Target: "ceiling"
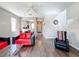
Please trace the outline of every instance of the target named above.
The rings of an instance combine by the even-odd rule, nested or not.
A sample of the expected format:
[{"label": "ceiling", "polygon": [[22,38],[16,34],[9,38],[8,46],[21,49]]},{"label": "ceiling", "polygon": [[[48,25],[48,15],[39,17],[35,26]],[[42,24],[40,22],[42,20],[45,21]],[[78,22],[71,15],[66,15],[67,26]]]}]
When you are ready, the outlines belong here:
[{"label": "ceiling", "polygon": [[62,11],[67,8],[74,3],[70,2],[0,2],[0,7],[1,7],[11,12],[20,17],[41,17],[50,16],[54,16],[61,12]]}]

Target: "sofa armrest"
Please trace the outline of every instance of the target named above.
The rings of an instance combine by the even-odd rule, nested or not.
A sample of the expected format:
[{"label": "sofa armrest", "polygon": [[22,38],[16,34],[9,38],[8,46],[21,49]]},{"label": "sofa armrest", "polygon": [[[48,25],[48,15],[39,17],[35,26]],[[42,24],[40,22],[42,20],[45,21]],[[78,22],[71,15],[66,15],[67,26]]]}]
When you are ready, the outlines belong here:
[{"label": "sofa armrest", "polygon": [[16,39],[14,40],[16,40],[21,36],[19,35],[15,37]]},{"label": "sofa armrest", "polygon": [[35,34],[32,34],[31,38],[31,42],[33,46],[35,43]]},{"label": "sofa armrest", "polygon": [[57,38],[56,37],[54,41],[57,42]]},{"label": "sofa armrest", "polygon": [[65,42],[66,42],[67,51],[69,51],[69,40],[67,38]]},{"label": "sofa armrest", "polygon": [[56,44],[57,40],[57,38],[54,39],[54,44]]},{"label": "sofa armrest", "polygon": [[15,37],[12,37],[13,41],[12,40],[12,44],[15,44],[15,42],[19,37],[19,35]]},{"label": "sofa armrest", "polygon": [[69,47],[69,42],[67,38],[65,41],[67,46]]},{"label": "sofa armrest", "polygon": [[9,46],[10,43],[10,37],[4,38],[5,37],[0,37],[0,41],[7,41]]},{"label": "sofa armrest", "polygon": [[69,43],[69,40],[67,39],[64,41],[67,43]]},{"label": "sofa armrest", "polygon": [[57,39],[57,38],[55,38],[54,41],[55,49],[57,46],[56,47]]}]

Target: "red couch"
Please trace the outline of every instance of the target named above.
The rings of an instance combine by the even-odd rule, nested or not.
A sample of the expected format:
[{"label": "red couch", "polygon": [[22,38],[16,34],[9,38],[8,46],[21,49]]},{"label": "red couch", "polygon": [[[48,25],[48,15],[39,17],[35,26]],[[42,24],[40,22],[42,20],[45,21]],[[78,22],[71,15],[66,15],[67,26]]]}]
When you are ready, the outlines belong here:
[{"label": "red couch", "polygon": [[32,41],[33,41],[31,37],[32,37],[32,32],[27,32],[29,33],[21,33],[19,37],[16,39],[15,44],[24,45],[32,45]]},{"label": "red couch", "polygon": [[9,38],[0,37],[0,49],[2,49],[6,47],[10,44],[10,38],[8,37]]},{"label": "red couch", "polygon": [[5,48],[7,45],[8,47],[8,42],[6,41],[1,41],[0,44],[0,49]]}]

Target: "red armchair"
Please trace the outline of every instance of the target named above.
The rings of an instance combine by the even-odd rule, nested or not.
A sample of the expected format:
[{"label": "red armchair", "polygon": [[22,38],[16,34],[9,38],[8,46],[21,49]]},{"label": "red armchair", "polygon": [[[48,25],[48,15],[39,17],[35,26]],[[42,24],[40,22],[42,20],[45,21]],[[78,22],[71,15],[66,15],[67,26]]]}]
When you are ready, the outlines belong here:
[{"label": "red armchair", "polygon": [[34,41],[32,38],[33,38],[32,34],[33,36],[32,32],[27,32],[29,33],[21,33],[19,37],[16,39],[15,44],[24,45],[28,45],[29,46],[34,44],[33,40]]}]

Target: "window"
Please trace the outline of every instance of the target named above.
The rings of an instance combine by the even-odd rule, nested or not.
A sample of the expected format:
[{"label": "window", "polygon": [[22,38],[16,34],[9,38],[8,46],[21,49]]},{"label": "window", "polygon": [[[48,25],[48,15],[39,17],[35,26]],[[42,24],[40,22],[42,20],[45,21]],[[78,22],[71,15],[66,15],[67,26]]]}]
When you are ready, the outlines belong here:
[{"label": "window", "polygon": [[34,28],[34,23],[31,24],[32,28],[33,30]]},{"label": "window", "polygon": [[16,30],[16,19],[12,17],[11,20],[11,32],[15,32]]}]

